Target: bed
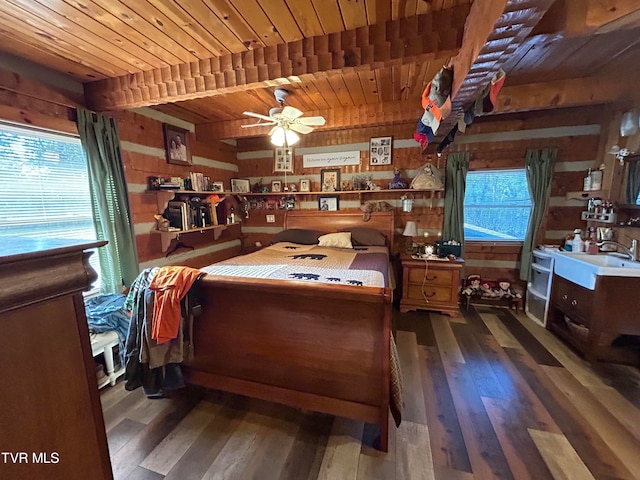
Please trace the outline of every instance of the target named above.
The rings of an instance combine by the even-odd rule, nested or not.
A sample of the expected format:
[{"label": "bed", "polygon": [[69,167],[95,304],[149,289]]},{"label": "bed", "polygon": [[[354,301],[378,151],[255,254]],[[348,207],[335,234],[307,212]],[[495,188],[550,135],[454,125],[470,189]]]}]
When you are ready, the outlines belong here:
[{"label": "bed", "polygon": [[[197,283],[197,292],[203,311],[193,324],[194,357],[182,365],[186,383],[248,396],[300,408],[359,420],[379,425],[380,433],[378,448],[387,452],[390,403],[390,382],[397,379],[392,373],[391,316],[392,289],[388,286],[376,287],[312,282],[299,280],[248,278],[208,274]],[[353,227],[365,227],[382,232],[389,239],[389,248],[393,252],[394,212],[375,212],[366,223],[361,213],[290,211],[285,216],[284,229],[312,229],[330,233]],[[399,407],[398,402],[392,402],[392,407]],[[394,418],[399,421],[394,409]]]}]

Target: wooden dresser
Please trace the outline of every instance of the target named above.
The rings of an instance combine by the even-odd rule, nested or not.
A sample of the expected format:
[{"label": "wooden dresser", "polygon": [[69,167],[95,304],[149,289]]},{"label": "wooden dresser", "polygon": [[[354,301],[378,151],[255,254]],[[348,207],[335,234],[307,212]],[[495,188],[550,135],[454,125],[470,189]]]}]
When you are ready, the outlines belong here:
[{"label": "wooden dresser", "polygon": [[0,390],[0,452],[11,452],[0,457],[0,478],[12,479],[87,480],[113,479],[97,385],[95,364],[92,357],[82,293],[97,277],[89,265],[87,249],[103,245],[107,242],[82,243],[70,240],[0,237],[0,350],[2,357],[0,372],[3,386]]},{"label": "wooden dresser", "polygon": [[414,259],[409,256],[402,256],[403,273],[402,296],[400,304],[400,311],[404,312],[421,309],[437,311],[452,316],[459,316],[459,299],[460,273],[465,260],[459,258],[453,261]]}]

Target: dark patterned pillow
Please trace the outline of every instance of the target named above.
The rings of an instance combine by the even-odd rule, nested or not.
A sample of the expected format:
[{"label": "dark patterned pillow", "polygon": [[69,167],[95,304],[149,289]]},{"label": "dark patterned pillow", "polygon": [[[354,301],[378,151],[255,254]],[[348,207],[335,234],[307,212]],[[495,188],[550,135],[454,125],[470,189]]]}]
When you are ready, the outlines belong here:
[{"label": "dark patterned pillow", "polygon": [[287,229],[275,235],[272,243],[283,242],[287,242],[308,245],[318,244],[318,238],[324,233],[319,231],[304,229]]},{"label": "dark patterned pillow", "polygon": [[387,246],[386,236],[379,231],[371,228],[361,227],[353,227],[348,229],[342,230],[351,232],[351,238],[353,246]]}]

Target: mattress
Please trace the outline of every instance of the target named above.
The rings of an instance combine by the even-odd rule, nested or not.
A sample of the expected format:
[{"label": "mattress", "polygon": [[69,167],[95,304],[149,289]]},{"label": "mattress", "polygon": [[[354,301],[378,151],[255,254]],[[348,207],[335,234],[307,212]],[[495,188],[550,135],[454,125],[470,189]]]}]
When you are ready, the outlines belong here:
[{"label": "mattress", "polygon": [[379,246],[357,247],[350,249],[304,245],[286,242],[280,242],[250,254],[236,257],[201,268],[205,273],[213,275],[300,281],[314,283],[327,283],[357,286],[384,287],[389,286],[389,257],[387,248]]}]

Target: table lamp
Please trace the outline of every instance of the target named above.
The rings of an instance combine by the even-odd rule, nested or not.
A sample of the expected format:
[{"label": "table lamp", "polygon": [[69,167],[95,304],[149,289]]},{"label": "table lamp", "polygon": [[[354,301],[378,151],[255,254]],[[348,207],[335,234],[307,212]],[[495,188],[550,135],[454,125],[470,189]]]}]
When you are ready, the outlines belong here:
[{"label": "table lamp", "polygon": [[407,241],[406,248],[407,253],[412,253],[413,237],[418,236],[417,232],[416,223],[413,221],[407,221],[403,232],[403,236],[407,237]]}]

